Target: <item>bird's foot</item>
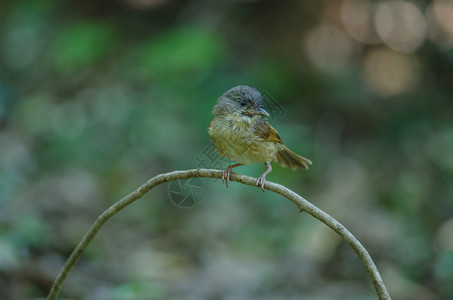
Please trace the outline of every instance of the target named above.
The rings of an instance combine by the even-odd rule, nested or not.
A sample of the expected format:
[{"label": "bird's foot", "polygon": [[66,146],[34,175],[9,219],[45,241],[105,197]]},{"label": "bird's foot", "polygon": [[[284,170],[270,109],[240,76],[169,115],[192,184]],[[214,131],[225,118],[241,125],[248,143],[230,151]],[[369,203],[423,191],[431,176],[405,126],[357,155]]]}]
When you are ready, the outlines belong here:
[{"label": "bird's foot", "polygon": [[232,171],[232,166],[228,166],[223,172],[222,178],[222,182],[225,183],[225,184],[228,189],[228,184],[230,177],[230,175]]},{"label": "bird's foot", "polygon": [[263,174],[257,179],[256,184],[256,186],[260,186],[261,190],[264,192],[265,192],[264,183],[265,185],[266,179],[266,175],[268,174]]},{"label": "bird's foot", "polygon": [[232,171],[233,173],[233,168],[235,168],[243,165],[241,164],[237,164],[229,166],[223,172],[222,178],[222,182],[228,187],[228,181],[230,181],[230,176]]},{"label": "bird's foot", "polygon": [[225,183],[227,188],[228,188],[228,183],[230,179],[230,175],[232,171],[233,168],[243,165],[239,163],[237,164],[231,165],[226,168],[223,172],[222,178],[222,182]]},{"label": "bird's foot", "polygon": [[266,177],[272,170],[272,168],[270,162],[266,162],[265,164],[266,168],[266,171],[258,178],[256,182],[256,186],[260,186],[262,191],[265,192],[265,190],[264,186],[266,181]]}]

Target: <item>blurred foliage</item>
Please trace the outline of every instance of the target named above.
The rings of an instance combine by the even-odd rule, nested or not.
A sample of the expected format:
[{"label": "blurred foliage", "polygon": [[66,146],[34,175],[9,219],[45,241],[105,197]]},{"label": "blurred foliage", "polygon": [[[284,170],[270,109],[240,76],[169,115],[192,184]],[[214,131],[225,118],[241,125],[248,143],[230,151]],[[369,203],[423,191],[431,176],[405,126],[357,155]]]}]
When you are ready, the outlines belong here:
[{"label": "blurred foliage", "polygon": [[149,45],[144,44],[143,55],[137,63],[142,63],[145,72],[155,76],[161,76],[168,80],[174,77],[182,76],[185,74],[196,74],[203,73],[212,69],[219,61],[222,55],[223,49],[219,41],[203,30],[195,28],[180,28],[167,32],[149,42]]},{"label": "blurred foliage", "polygon": [[[291,149],[315,161],[309,172],[287,170],[276,165],[268,178],[295,190],[345,224],[372,254],[394,299],[429,300],[453,299],[453,109],[451,80],[453,69],[453,5],[448,1],[275,1],[267,0],[215,2],[180,0],[59,1],[51,0],[3,1],[0,5],[0,299],[39,299],[45,297],[62,265],[95,218],[103,210],[153,176],[163,172],[202,166],[225,167],[227,162],[206,155],[210,145],[207,130],[213,104],[224,91],[238,84],[250,84],[263,92],[265,99],[284,112],[269,120]],[[176,207],[170,200],[169,185],[159,187],[107,223],[69,277],[60,296],[65,299],[377,299],[365,270],[352,250],[320,222],[298,212],[292,204],[278,196],[233,183],[228,190],[218,179],[203,181],[203,200],[192,209]],[[237,172],[257,176],[265,169],[261,164],[237,168]]]},{"label": "blurred foliage", "polygon": [[55,69],[68,72],[77,70],[88,67],[99,61],[107,55],[109,50],[116,48],[113,28],[107,25],[87,22],[83,22],[79,24],[70,24],[69,28],[64,28],[57,38],[54,47],[51,51],[55,55],[54,58]]}]

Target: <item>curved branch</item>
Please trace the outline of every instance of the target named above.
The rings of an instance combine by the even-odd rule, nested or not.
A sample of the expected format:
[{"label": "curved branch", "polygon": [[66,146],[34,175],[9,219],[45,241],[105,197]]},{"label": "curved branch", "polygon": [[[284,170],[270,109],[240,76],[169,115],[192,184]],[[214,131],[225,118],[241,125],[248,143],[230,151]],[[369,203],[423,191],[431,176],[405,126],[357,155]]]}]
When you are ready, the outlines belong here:
[{"label": "curved branch", "polygon": [[[191,169],[193,170],[176,171],[158,175],[152,178],[133,192],[123,198],[110,207],[99,216],[79,243],[65,264],[55,280],[47,298],[48,300],[52,300],[56,299],[59,292],[65,279],[86,248],[99,230],[106,221],[118,212],[142,196],[154,187],[163,183],[178,180],[194,178],[221,178],[224,171],[209,169]],[[391,299],[377,268],[368,252],[358,240],[341,224],[329,215],[296,193],[279,184],[266,181],[265,186],[266,189],[282,195],[297,205],[300,211],[306,212],[327,225],[348,243],[357,254],[367,270],[380,300],[386,300]],[[233,181],[252,186],[256,185],[256,178],[239,174],[232,173],[230,179]]]}]

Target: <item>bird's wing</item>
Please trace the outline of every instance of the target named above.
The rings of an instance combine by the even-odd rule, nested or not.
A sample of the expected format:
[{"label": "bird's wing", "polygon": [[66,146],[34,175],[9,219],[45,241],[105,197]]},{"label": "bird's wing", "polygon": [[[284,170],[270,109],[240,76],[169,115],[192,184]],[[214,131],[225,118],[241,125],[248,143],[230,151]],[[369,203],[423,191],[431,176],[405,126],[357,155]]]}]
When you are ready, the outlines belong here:
[{"label": "bird's wing", "polygon": [[252,129],[256,135],[262,138],[267,141],[272,142],[272,141],[280,143],[282,143],[282,141],[277,131],[266,121],[264,119],[258,118],[255,122],[253,127]]}]

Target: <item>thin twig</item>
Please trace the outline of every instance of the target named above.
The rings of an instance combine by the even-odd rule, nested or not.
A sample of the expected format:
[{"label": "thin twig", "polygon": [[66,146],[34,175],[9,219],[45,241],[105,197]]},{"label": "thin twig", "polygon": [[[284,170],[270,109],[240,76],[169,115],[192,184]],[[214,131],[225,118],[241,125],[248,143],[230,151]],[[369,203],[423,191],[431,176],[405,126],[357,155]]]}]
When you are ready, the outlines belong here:
[{"label": "thin twig", "polygon": [[[195,169],[191,170],[178,171],[157,175],[149,180],[135,191],[124,197],[109,208],[99,216],[79,243],[63,267],[61,271],[55,280],[47,298],[48,300],[52,300],[56,299],[59,292],[65,279],[95,235],[106,221],[118,212],[142,196],[157,185],[175,180],[179,180],[193,178],[221,178],[223,173],[222,171],[210,169]],[[370,255],[360,242],[341,224],[329,215],[296,193],[279,184],[266,181],[265,185],[265,189],[280,194],[295,203],[301,212],[306,212],[324,223],[333,230],[349,244],[357,254],[368,272],[380,300],[387,300],[391,298],[375,265]],[[256,178],[238,174],[232,173],[230,179],[233,181],[248,185],[255,186],[256,182]]]}]

